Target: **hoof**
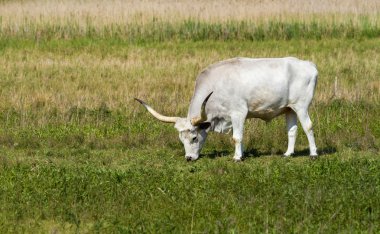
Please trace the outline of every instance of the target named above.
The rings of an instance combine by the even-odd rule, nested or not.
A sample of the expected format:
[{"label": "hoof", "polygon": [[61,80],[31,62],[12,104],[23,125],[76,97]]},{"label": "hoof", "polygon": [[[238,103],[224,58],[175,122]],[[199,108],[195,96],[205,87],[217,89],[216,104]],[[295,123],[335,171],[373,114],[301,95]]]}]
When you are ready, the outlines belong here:
[{"label": "hoof", "polygon": [[238,163],[241,162],[242,162],[242,158],[233,158],[234,162]]},{"label": "hoof", "polygon": [[312,155],[311,154],[310,159],[314,161],[314,160],[318,159],[318,155]]},{"label": "hoof", "polygon": [[294,155],[294,153],[287,153],[283,154],[283,157],[289,157]]}]

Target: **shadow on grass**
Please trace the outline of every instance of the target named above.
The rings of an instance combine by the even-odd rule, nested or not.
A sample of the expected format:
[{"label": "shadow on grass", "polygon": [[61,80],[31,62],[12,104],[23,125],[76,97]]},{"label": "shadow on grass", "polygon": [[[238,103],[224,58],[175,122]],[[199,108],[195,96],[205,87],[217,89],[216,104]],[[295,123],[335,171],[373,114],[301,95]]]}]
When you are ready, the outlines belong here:
[{"label": "shadow on grass", "polygon": [[[276,151],[277,152],[269,151],[262,151],[264,152],[259,151],[256,149],[250,149],[245,152],[244,157],[252,157],[271,156],[283,156],[284,152],[280,150]],[[336,153],[337,151],[336,147],[330,146],[326,146],[328,147],[325,147],[318,149],[318,154],[319,156],[330,155]],[[310,154],[309,148],[305,148],[305,149],[299,151],[295,151],[295,153],[291,156],[294,157],[309,157],[309,152]]]},{"label": "shadow on grass", "polygon": [[[324,156],[333,154],[337,152],[337,151],[336,147],[331,146],[327,146],[317,150],[319,156]],[[300,151],[296,151],[293,157],[300,157],[309,156],[309,148],[306,148]]]},{"label": "shadow on grass", "polygon": [[[284,152],[280,150],[276,151],[277,152],[269,151],[259,151],[256,149],[247,149],[244,153],[244,158],[258,158],[264,156],[283,156]],[[200,158],[209,158],[213,159],[221,157],[232,156],[233,152],[229,150],[224,150],[218,151],[214,150],[214,151],[206,153],[200,155]],[[337,151],[336,147],[330,146],[329,146],[319,149],[318,150],[318,155],[321,156],[330,155],[336,153]],[[294,157],[309,157],[309,148],[305,148],[305,149],[298,151],[297,151],[291,156]]]},{"label": "shadow on grass", "polygon": [[229,150],[224,150],[218,151],[214,150],[214,151],[206,153],[202,153],[200,154],[200,158],[209,158],[214,159],[216,158],[229,156],[233,154],[233,152]]}]

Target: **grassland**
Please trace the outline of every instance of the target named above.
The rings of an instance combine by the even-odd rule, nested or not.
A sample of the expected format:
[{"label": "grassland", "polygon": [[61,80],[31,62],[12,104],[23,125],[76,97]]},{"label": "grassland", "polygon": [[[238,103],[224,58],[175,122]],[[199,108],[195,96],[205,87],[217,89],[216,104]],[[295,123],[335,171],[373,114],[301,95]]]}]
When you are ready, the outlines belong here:
[{"label": "grassland", "polygon": [[[128,233],[132,232],[185,233],[209,232],[224,233],[306,233],[357,232],[374,233],[380,231],[380,79],[380,46],[379,3],[375,1],[323,1],[318,6],[312,1],[264,1],[252,3],[241,1],[202,2],[198,1],[132,1],[128,4],[121,1],[106,2],[100,1],[0,1],[0,203],[0,232],[9,232],[77,232]],[[285,159],[280,157],[286,147],[286,135],[283,117],[267,123],[257,120],[247,121],[245,134],[246,160],[238,165],[232,162],[233,148],[228,135],[211,134],[205,145],[201,159],[194,163],[186,163],[182,146],[173,127],[155,121],[132,97],[140,97],[165,114],[185,116],[196,76],[203,68],[214,62],[236,56],[259,57],[295,56],[315,62],[320,72],[316,94],[310,110],[314,122],[317,144],[321,157],[315,161],[308,160],[307,140],[302,131],[298,135],[295,158]]]}]

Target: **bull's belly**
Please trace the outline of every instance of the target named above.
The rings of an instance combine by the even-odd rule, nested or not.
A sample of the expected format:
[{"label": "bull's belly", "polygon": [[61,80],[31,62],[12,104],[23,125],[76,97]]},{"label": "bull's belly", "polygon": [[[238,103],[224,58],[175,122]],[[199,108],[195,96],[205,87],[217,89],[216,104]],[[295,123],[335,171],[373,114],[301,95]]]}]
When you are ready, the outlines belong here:
[{"label": "bull's belly", "polygon": [[288,107],[284,107],[280,108],[272,109],[271,108],[255,110],[249,110],[247,117],[248,118],[259,118],[266,121],[269,121],[278,116],[290,110],[290,108]]}]

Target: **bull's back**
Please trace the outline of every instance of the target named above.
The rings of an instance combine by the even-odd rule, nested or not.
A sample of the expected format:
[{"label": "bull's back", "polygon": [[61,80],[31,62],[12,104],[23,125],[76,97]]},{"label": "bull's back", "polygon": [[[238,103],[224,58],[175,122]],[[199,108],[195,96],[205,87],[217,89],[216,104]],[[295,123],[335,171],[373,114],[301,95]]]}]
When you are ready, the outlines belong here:
[{"label": "bull's back", "polygon": [[[285,112],[288,108],[302,100],[307,102],[306,105],[310,103],[314,90],[317,72],[315,67],[312,63],[294,58],[268,58],[262,59],[240,58],[234,58],[211,65],[200,74],[197,79],[194,97],[202,97],[206,95],[210,92],[214,92],[208,104],[209,108],[213,109],[220,113],[239,111],[243,108],[248,109],[248,117],[255,117],[269,120]],[[194,110],[198,110],[203,99],[193,100]]]}]

